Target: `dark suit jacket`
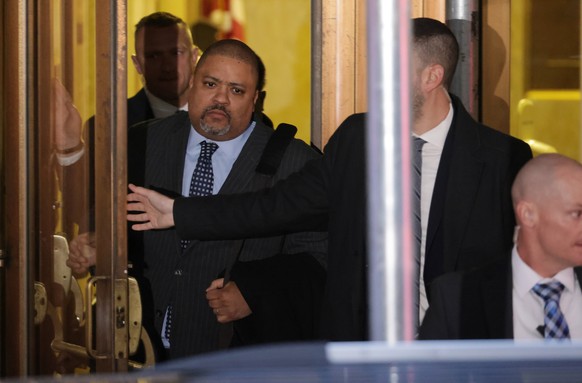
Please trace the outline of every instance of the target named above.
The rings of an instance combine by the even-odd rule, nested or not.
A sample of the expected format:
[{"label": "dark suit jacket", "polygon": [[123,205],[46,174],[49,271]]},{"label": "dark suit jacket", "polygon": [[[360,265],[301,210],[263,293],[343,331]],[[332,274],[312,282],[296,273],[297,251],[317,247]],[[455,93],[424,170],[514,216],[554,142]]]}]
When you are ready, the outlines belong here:
[{"label": "dark suit jacket", "polygon": [[[81,232],[94,230],[94,199],[95,177],[95,116],[91,116],[87,122],[83,134],[86,147],[86,153],[76,162],[61,169],[66,173],[63,178],[65,181],[65,187],[63,191],[63,200],[66,202],[68,214],[64,216],[65,225],[67,232],[72,234],[74,230],[67,228],[73,224],[78,224]],[[139,92],[127,100],[127,128],[138,123],[155,118],[153,112],[144,89],[142,88]],[[131,145],[130,141],[127,145]]]},{"label": "dark suit jacket", "polygon": [[134,96],[128,99],[127,104],[127,126],[128,128],[138,123],[148,120],[153,119],[154,115],[150,104],[144,89],[143,87],[141,90],[137,92]]},{"label": "dark suit jacket", "polygon": [[[329,228],[328,275],[322,315],[322,336],[332,340],[367,340],[367,283],[365,159],[365,114],[356,114],[347,118],[332,136],[321,159],[309,163],[299,172],[269,191],[241,196],[177,199],[174,206],[174,218],[178,234],[184,238],[219,238],[278,233],[299,230]],[[485,263],[491,259],[491,254],[503,254],[491,250],[504,249],[511,245],[514,220],[510,197],[510,189],[513,178],[522,165],[531,157],[531,150],[524,142],[490,129],[473,121],[454,95],[455,116],[447,138],[437,177],[429,221],[427,256],[437,258],[430,261],[438,272],[461,269]]]},{"label": "dark suit jacket", "polygon": [[511,199],[511,188],[513,180],[520,169],[532,156],[531,149],[522,141],[511,137],[477,123],[466,111],[457,97],[451,96],[455,113],[442,153],[432,198],[429,216],[425,254],[424,277],[428,292],[431,280],[446,272],[457,270],[465,270],[486,264],[496,257],[502,256],[511,245],[515,223]]},{"label": "dark suit jacket", "polygon": [[[194,241],[182,252],[179,238],[174,230],[149,231],[143,234],[143,264],[139,266],[151,288],[155,327],[160,333],[166,308],[171,301],[173,309],[171,341],[171,358],[218,350],[219,326],[205,298],[205,290],[238,252],[241,241]],[[133,143],[137,139],[146,137],[144,185],[176,194],[181,194],[185,154],[191,126],[187,112],[183,112],[170,117],[135,126],[130,129],[129,141]],[[273,130],[258,123],[248,139],[219,193],[225,194],[255,190],[266,187],[296,171],[309,160],[317,158],[317,154],[302,141],[293,140],[286,151],[277,172],[274,177],[267,177],[254,172]],[[327,233],[301,233],[285,236],[275,236],[267,238],[253,238],[245,240],[240,260],[245,261],[261,259],[280,253],[289,254],[307,252],[323,260],[327,247]],[[131,180],[140,175],[130,157],[129,169]],[[134,253],[131,258],[137,260],[140,256]],[[131,247],[132,253],[137,248]]]},{"label": "dark suit jacket", "polygon": [[[132,97],[127,100],[127,129],[136,124],[155,118],[144,88],[143,88]],[[85,141],[89,143],[90,147],[90,153],[94,153],[94,115],[87,121],[87,128],[85,131]]]},{"label": "dark suit jacket", "polygon": [[[513,339],[513,325],[511,252],[506,252],[504,258],[485,266],[470,271],[449,273],[436,279],[432,286],[431,303],[419,332],[419,339],[425,340],[492,339]],[[575,268],[580,283],[582,283],[582,268]]]}]

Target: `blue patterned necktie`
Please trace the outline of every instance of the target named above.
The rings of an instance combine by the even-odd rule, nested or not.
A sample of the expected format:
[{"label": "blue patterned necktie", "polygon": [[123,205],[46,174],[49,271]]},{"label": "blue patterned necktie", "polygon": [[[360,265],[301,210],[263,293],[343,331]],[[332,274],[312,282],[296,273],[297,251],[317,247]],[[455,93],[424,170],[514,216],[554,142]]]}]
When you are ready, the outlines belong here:
[{"label": "blue patterned necktie", "polygon": [[[200,143],[201,147],[201,151],[194,171],[191,180],[189,191],[189,196],[204,196],[212,194],[214,180],[212,162],[212,156],[219,146],[212,142],[203,141]],[[181,246],[184,250],[188,245],[190,241],[188,240],[181,240]]]},{"label": "blue patterned necktie", "polygon": [[564,316],[560,309],[559,304],[560,297],[564,287],[562,283],[556,280],[552,280],[550,283],[537,283],[532,289],[532,291],[544,300],[544,335],[545,339],[570,339],[570,334],[568,325]]},{"label": "blue patterned necktie", "polygon": [[[212,156],[219,146],[216,143],[203,141],[200,143],[201,147],[201,151],[194,171],[191,180],[189,191],[189,196],[204,196],[212,194],[213,190],[214,177],[212,163]],[[173,307],[171,303],[167,307],[165,322],[165,337],[169,342],[172,325]],[[181,240],[181,247],[183,251],[186,248],[190,242],[189,240]]]},{"label": "blue patterned necktie", "polygon": [[415,316],[416,321],[418,322],[419,316],[418,310],[419,306],[420,267],[422,230],[421,223],[421,186],[422,164],[422,147],[427,142],[418,137],[413,137],[413,197],[412,201],[413,219],[413,226],[415,241],[415,259],[417,268],[417,272],[415,280],[416,292],[415,296],[417,301],[415,307],[416,307]]}]

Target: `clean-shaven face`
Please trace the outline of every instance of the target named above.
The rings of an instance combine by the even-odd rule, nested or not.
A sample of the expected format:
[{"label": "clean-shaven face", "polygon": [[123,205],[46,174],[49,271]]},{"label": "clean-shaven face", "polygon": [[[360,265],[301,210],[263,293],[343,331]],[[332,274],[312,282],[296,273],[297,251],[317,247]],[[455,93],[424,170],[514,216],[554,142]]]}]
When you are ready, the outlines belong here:
[{"label": "clean-shaven face", "polygon": [[186,103],[191,82],[191,78],[196,60],[196,50],[193,46],[188,33],[182,25],[173,25],[166,27],[145,27],[139,31],[136,37],[136,58],[139,66],[138,70],[143,75],[147,89],[153,94],[163,100],[175,106],[180,107]]}]

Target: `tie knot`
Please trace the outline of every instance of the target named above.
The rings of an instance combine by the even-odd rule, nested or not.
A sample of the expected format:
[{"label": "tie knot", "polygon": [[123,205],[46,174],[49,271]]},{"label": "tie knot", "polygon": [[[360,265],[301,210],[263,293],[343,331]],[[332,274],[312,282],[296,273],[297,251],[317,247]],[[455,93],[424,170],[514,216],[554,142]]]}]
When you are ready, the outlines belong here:
[{"label": "tie knot", "polygon": [[207,157],[207,158],[211,157],[216,150],[217,150],[218,146],[216,143],[212,142],[203,141],[200,143],[201,147],[201,151],[200,156],[203,157]]},{"label": "tie knot", "polygon": [[564,289],[564,285],[560,282],[556,280],[552,280],[551,282],[547,283],[537,283],[532,289],[536,294],[542,298],[545,302],[550,301],[559,301],[561,294]]},{"label": "tie knot", "polygon": [[416,151],[421,151],[423,147],[423,146],[426,142],[426,141],[419,137],[413,136],[413,141],[414,147]]}]

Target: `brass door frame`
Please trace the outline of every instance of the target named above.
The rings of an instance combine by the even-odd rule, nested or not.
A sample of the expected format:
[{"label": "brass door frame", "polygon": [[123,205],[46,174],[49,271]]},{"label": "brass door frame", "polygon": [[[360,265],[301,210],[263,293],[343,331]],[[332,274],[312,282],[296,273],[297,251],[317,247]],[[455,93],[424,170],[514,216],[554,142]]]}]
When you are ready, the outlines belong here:
[{"label": "brass door frame", "polygon": [[[126,227],[126,205],[127,183],[126,152],[127,145],[126,118],[127,83],[126,70],[126,43],[127,39],[126,22],[126,0],[98,2],[99,12],[96,12],[96,27],[98,31],[107,31],[111,33],[96,33],[97,81],[95,131],[96,140],[95,145],[96,158],[95,165],[95,185],[109,185],[109,187],[95,187],[95,210],[105,213],[96,217],[95,228],[97,244],[104,250],[97,252],[96,276],[109,276],[115,279],[127,279]],[[97,353],[115,356],[111,358],[97,360],[97,372],[127,371],[127,342],[123,346],[123,340],[127,332],[128,320],[120,321],[114,319],[116,315],[114,308],[116,292],[115,285],[110,278],[107,289],[98,289],[97,302],[97,312],[102,314],[96,324],[97,336]],[[128,302],[127,289],[123,294]]]},{"label": "brass door frame", "polygon": [[30,208],[30,199],[27,192],[27,177],[26,170],[29,162],[27,132],[26,128],[29,123],[26,73],[28,68],[21,63],[26,63],[28,48],[26,40],[27,32],[25,23],[29,1],[23,0],[7,0],[3,3],[2,18],[2,40],[4,44],[2,52],[2,106],[3,164],[2,168],[4,184],[9,192],[3,193],[3,236],[1,245],[7,258],[3,272],[5,276],[2,294],[4,298],[3,314],[10,308],[10,321],[3,317],[2,335],[3,341],[1,375],[6,376],[26,375],[29,371],[29,361],[31,357],[29,350],[32,329],[29,319],[30,315],[31,297],[27,287],[33,283],[30,274],[31,264],[27,255],[34,244],[29,238]]},{"label": "brass door frame", "polygon": [[[36,175],[45,171],[38,152],[41,140],[50,140],[50,133],[39,128],[40,122],[47,123],[49,116],[47,103],[51,96],[51,68],[41,61],[43,55],[51,52],[46,40],[51,27],[49,7],[52,2],[36,0],[4,0],[0,8],[2,46],[0,44],[0,134],[2,146],[0,177],[6,187],[0,201],[3,213],[3,221],[0,225],[0,249],[6,257],[6,262],[0,257],[0,334],[2,341],[0,347],[0,377],[34,375],[46,372],[40,362],[38,329],[34,325],[34,282],[47,277],[52,271],[52,260],[48,256],[39,263],[46,252],[52,252],[52,244],[43,228],[47,227],[46,212],[41,214],[38,193],[51,193],[46,190],[39,192]],[[122,301],[127,303],[127,288],[115,291],[113,280],[127,280],[125,203],[127,186],[126,181],[126,0],[96,1],[97,68],[100,68],[97,79],[96,146],[96,175],[99,185],[111,186],[96,188],[96,224],[98,247],[96,274],[107,278],[109,282],[100,284],[98,290],[97,351],[109,357],[96,361],[96,372],[127,371],[127,338],[128,324],[127,309],[115,304],[115,298],[122,294]],[[68,0],[61,0],[66,18],[71,18],[71,10],[75,2]],[[67,49],[60,60],[70,67],[73,57]],[[70,73],[66,73],[63,83],[70,85],[74,81]],[[73,44],[71,36],[65,35],[65,44]],[[74,25],[69,21],[68,28]]]}]

